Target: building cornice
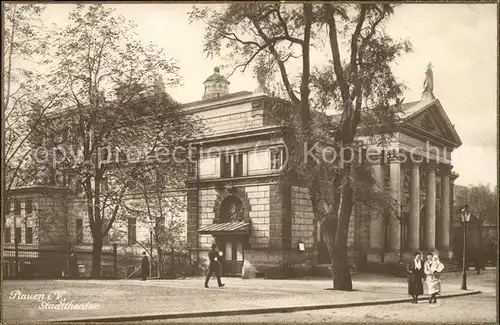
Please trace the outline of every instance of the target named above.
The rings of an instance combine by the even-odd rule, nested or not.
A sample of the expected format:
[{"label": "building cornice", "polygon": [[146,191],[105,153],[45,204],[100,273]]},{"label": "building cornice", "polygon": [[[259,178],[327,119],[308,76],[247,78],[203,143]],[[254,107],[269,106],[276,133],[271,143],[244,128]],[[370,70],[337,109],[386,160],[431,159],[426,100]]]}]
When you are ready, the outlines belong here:
[{"label": "building cornice", "polygon": [[242,96],[231,97],[227,98],[222,98],[218,100],[213,100],[199,101],[183,104],[181,106],[184,111],[189,114],[202,112],[208,110],[221,108],[238,104],[251,102],[254,100],[262,99],[266,98],[271,99],[273,98],[263,94],[256,94],[249,92],[242,92]]},{"label": "building cornice", "polygon": [[405,133],[409,135],[414,136],[422,140],[431,140],[435,142],[451,148],[456,148],[460,146],[460,144],[456,143],[444,138],[438,136],[424,129],[414,125],[408,123],[404,123],[399,124],[396,130],[402,133]]},{"label": "building cornice", "polygon": [[[270,182],[273,183],[282,178],[284,174],[281,172],[274,173],[269,173],[258,175],[252,175],[239,177],[227,178],[220,178],[200,179],[198,180],[194,178],[186,181],[187,187],[190,188],[190,185],[198,183],[205,188],[210,186],[217,187],[221,186],[238,187],[252,186],[261,184],[265,184]],[[254,184],[254,183],[261,181],[259,184]]]},{"label": "building cornice", "polygon": [[228,140],[245,139],[251,137],[256,137],[268,135],[277,134],[285,130],[287,126],[279,125],[275,126],[269,126],[246,130],[233,132],[235,131],[218,134],[209,135],[202,138],[197,138],[188,142],[195,145],[199,144],[203,144],[223,141],[224,140]]}]

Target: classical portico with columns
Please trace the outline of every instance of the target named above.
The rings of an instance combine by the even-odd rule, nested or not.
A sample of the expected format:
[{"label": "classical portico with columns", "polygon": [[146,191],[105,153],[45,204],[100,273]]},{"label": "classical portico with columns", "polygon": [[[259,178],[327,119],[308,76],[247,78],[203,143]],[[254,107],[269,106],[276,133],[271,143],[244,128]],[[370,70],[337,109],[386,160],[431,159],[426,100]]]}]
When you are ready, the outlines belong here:
[{"label": "classical portico with columns", "polygon": [[370,163],[377,190],[382,191],[393,199],[394,209],[378,209],[371,213],[369,231],[369,246],[366,261],[373,263],[396,263],[409,260],[416,250],[437,252],[444,259],[451,259],[450,240],[453,199],[453,182],[459,175],[453,172],[451,152],[461,145],[461,141],[439,100],[434,96],[432,88],[432,71],[430,65],[427,71],[421,101],[402,104],[404,117],[394,131],[391,143],[385,148],[373,147],[381,153],[377,159]]}]

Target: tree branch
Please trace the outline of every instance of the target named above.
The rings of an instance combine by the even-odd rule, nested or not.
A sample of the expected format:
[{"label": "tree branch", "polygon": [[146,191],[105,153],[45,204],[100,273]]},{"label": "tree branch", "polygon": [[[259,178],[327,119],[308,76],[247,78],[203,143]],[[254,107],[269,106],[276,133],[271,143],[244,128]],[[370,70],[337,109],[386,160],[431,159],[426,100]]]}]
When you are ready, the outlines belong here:
[{"label": "tree branch", "polygon": [[337,35],[337,31],[334,14],[335,14],[335,9],[333,4],[329,3],[324,4],[326,19],[329,30],[329,36],[330,46],[332,54],[332,58],[334,70],[342,97],[344,105],[348,104],[349,98],[349,87],[347,83],[343,72],[342,63],[340,57],[339,47]]},{"label": "tree branch", "polygon": [[295,94],[292,87],[290,82],[288,76],[284,62],[280,59],[280,55],[272,44],[270,40],[254,17],[249,17],[257,31],[266,44],[268,44],[271,53],[275,59],[277,63],[280,70],[281,76],[288,94],[290,98],[295,105],[300,105],[300,100]]}]

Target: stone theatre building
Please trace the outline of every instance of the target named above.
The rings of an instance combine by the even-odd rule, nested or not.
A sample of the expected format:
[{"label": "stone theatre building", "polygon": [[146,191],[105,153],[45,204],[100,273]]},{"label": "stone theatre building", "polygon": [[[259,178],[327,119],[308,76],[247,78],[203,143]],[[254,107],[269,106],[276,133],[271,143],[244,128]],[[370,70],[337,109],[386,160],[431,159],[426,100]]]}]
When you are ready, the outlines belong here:
[{"label": "stone theatre building", "polygon": [[[309,273],[318,264],[329,263],[319,225],[315,220],[308,189],[285,179],[283,171],[286,155],[281,122],[276,120],[270,112],[270,102],[274,99],[259,88],[252,92],[229,93],[230,83],[216,70],[204,83],[205,89],[202,100],[182,105],[187,113],[199,116],[204,122],[204,134],[191,144],[199,154],[196,166],[180,195],[186,196],[186,239],[195,260],[202,264],[206,263],[207,253],[213,243],[217,243],[223,254],[223,274],[227,276],[284,276],[291,269],[301,273]],[[371,163],[370,167],[378,190],[390,194],[400,208],[398,213],[380,212],[363,207],[359,201],[354,207],[349,230],[348,244],[352,265],[362,265],[368,263],[385,264],[398,263],[402,253],[405,260],[417,249],[438,251],[443,258],[451,258],[450,237],[453,200],[453,182],[459,176],[452,171],[451,152],[461,145],[461,141],[439,100],[433,96],[432,86],[425,89],[420,101],[403,104],[404,118],[398,125],[391,142],[385,151],[396,153],[399,158]],[[70,241],[76,242],[75,226],[82,228],[82,217],[71,208],[71,197],[65,211],[68,221],[60,224],[67,228],[65,237]],[[31,204],[47,204],[41,189],[16,189],[10,201],[23,202],[28,196]],[[6,231],[15,232],[11,215],[7,222]],[[137,224],[137,233],[143,226],[146,239],[148,226]],[[65,203],[59,200],[54,205]],[[16,224],[22,224],[22,217]]]}]

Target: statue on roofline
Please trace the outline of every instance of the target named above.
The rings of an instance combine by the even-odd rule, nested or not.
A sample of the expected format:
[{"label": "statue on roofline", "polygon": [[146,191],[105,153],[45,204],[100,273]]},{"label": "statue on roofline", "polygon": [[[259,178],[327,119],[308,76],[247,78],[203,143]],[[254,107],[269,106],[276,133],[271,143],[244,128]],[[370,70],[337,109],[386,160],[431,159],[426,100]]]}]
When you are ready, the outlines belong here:
[{"label": "statue on roofline", "polygon": [[423,85],[422,100],[431,100],[435,98],[433,92],[433,76],[432,65],[429,61],[425,75],[425,79]]}]

